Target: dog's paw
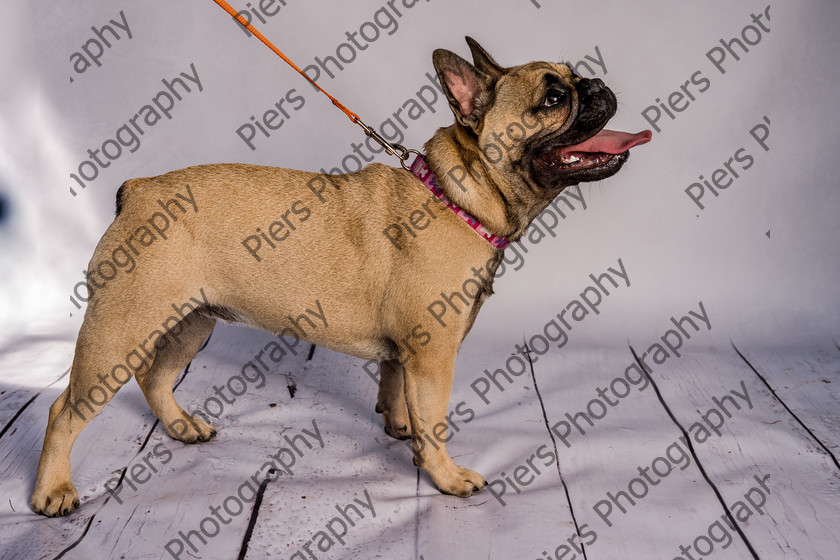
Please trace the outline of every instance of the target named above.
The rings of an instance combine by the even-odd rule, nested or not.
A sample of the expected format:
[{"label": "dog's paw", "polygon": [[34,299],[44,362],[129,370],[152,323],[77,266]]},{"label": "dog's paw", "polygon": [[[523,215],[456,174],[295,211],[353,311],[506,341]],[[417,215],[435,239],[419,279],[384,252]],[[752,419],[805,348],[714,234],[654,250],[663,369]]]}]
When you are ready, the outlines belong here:
[{"label": "dog's paw", "polygon": [[64,483],[51,490],[43,491],[37,489],[34,491],[30,501],[30,506],[34,512],[49,517],[56,517],[62,515],[67,515],[77,508],[80,504],[78,493],[72,483]]},{"label": "dog's paw", "polygon": [[453,463],[453,467],[444,473],[429,473],[438,488],[442,493],[449,494],[464,498],[468,497],[482,490],[487,484],[486,480],[478,473],[472,470]]},{"label": "dog's paw", "polygon": [[412,433],[408,416],[405,411],[401,414],[396,414],[389,411],[382,411],[382,419],[384,426],[385,432],[392,437],[398,439],[403,440],[411,437]]},{"label": "dog's paw", "polygon": [[217,434],[216,430],[209,424],[201,419],[184,414],[184,418],[176,420],[165,426],[167,433],[174,439],[187,443],[199,443],[209,440]]}]

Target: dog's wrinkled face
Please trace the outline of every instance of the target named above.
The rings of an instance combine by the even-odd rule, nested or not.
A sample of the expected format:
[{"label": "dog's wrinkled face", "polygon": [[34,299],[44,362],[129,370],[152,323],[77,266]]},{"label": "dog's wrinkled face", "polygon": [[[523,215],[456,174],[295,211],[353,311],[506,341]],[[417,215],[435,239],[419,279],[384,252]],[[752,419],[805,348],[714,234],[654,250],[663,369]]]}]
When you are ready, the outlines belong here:
[{"label": "dog's wrinkled face", "polygon": [[587,181],[601,180],[615,174],[627,159],[629,149],[650,139],[650,131],[634,134],[611,131],[604,128],[617,110],[616,96],[601,80],[578,77],[567,64],[535,62],[512,68],[502,68],[474,41],[468,38],[475,66],[446,51],[435,52],[435,64],[458,122],[472,131],[484,161],[506,176],[514,173],[523,178],[533,193],[552,198],[567,186]]},{"label": "dog's wrinkled face", "polygon": [[[581,78],[573,75],[568,81],[547,84],[544,106],[566,104],[568,116],[562,127],[547,134],[538,135],[530,145],[525,155],[525,164],[529,166],[533,181],[549,190],[581,182],[604,179],[617,172],[628,157],[629,146],[624,146],[623,142],[632,142],[632,138],[622,139],[609,131],[604,131],[604,127],[617,111],[617,101],[611,90],[599,79]],[[545,73],[544,79],[548,83],[555,74]]]}]

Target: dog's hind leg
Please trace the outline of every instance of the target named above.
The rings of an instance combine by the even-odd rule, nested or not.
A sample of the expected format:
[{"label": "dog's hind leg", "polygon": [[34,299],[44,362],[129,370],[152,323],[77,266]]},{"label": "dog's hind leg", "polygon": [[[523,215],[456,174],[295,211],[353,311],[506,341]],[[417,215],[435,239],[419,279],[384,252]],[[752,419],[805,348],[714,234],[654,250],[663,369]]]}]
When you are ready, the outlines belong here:
[{"label": "dog's hind leg", "polygon": [[[130,380],[133,375],[142,376],[149,368],[155,357],[154,347],[144,351],[138,344],[148,338],[150,332],[161,327],[160,317],[148,312],[142,315],[111,317],[107,320],[91,320],[91,307],[78,336],[68,387],[56,400],[51,407],[34,489],[30,502],[33,511],[49,516],[67,515],[79,505],[78,495],[71,478],[71,449],[78,435],[91,420],[102,411],[121,386]],[[88,305],[98,306],[97,313],[105,314],[112,302],[99,300]]]},{"label": "dog's hind leg", "polygon": [[173,394],[173,385],[180,371],[191,361],[214,328],[215,319],[193,311],[183,319],[172,330],[178,333],[177,339],[170,336],[166,345],[158,350],[152,367],[145,375],[137,376],[137,380],[151,409],[163,425],[169,435],[173,438],[186,443],[194,443],[208,440],[216,434],[212,426],[200,419],[188,415],[177,403]]},{"label": "dog's hind leg", "polygon": [[397,439],[406,439],[412,436],[405,398],[405,368],[398,360],[381,361],[379,390],[376,408],[376,412],[381,414],[386,433]]}]

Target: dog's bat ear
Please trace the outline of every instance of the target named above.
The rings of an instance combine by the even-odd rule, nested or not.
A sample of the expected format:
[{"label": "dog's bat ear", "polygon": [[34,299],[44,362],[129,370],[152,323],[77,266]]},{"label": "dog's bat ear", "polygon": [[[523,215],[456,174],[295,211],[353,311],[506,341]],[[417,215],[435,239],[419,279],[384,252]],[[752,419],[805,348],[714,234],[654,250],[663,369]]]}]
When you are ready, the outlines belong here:
[{"label": "dog's bat ear", "polygon": [[467,35],[465,39],[471,51],[475,67],[480,71],[495,79],[505,73],[506,69],[498,64],[477,41]]},{"label": "dog's bat ear", "polygon": [[443,88],[457,121],[464,126],[475,129],[487,108],[492,104],[494,79],[487,75],[459,56],[447,50],[438,49],[433,52],[433,63]]}]

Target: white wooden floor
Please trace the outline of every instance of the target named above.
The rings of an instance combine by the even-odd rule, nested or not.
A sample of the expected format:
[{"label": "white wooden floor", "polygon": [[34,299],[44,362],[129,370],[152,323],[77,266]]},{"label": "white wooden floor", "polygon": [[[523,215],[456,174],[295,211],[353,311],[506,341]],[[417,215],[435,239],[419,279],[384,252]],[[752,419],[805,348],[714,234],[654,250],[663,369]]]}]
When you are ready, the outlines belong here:
[{"label": "white wooden floor", "polygon": [[[72,354],[72,340],[17,340],[0,353],[0,557],[22,559],[84,558],[319,559],[552,559],[748,558],[840,559],[840,349],[778,353],[732,346],[667,359],[642,378],[630,348],[550,351],[509,383],[500,375],[484,401],[475,390],[484,371],[505,367],[510,354],[468,339],[457,364],[451,407],[458,428],[447,447],[458,462],[482,473],[492,487],[467,500],[439,494],[426,476],[412,466],[408,444],[386,436],[374,408],[377,388],[356,359],[311,347],[272,366],[263,388],[253,383],[214,420],[219,435],[210,442],[188,446],[169,438],[148,409],[135,382],[129,383],[79,438],[73,453],[73,475],[83,506],[67,518],[46,519],[31,512],[28,505],[49,406],[66,385]],[[267,333],[220,324],[177,384],[176,397],[188,411],[201,407],[273,338]],[[285,460],[292,472],[263,484],[271,454]],[[594,426],[578,415],[579,431],[569,419],[589,408]],[[113,497],[105,487],[110,478],[124,476]],[[640,340],[636,353],[648,350]]]}]

